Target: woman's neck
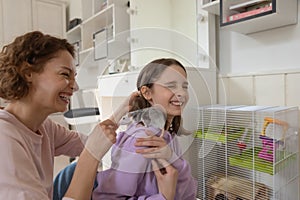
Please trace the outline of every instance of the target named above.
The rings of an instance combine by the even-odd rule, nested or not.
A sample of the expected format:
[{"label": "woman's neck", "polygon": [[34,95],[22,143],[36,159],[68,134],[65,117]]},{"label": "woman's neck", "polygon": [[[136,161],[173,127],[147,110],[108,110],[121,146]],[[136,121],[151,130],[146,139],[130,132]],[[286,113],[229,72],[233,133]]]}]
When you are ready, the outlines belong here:
[{"label": "woman's neck", "polygon": [[18,101],[18,102],[9,103],[4,109],[5,110],[13,115],[21,122],[27,127],[34,132],[38,133],[38,130],[40,126],[43,122],[46,119],[47,115],[43,115],[38,109],[35,109],[29,106],[24,105],[23,103]]}]

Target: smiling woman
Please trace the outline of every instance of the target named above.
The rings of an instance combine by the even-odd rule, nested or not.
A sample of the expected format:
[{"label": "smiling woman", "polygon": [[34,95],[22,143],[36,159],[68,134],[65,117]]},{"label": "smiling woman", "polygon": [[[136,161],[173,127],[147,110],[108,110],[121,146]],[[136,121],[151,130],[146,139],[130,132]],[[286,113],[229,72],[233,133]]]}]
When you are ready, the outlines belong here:
[{"label": "smiling woman", "polygon": [[[74,130],[70,130],[63,126],[55,123],[48,117],[51,113],[66,111],[71,96],[78,88],[75,78],[76,74],[74,62],[74,47],[64,39],[61,39],[35,31],[18,37],[11,43],[5,46],[0,54],[0,97],[5,99],[9,102],[7,106],[0,110],[0,159],[5,161],[0,164],[0,199],[10,199],[27,200],[38,199],[51,200],[53,195],[53,174],[54,156],[64,155],[72,157],[80,155],[74,175],[66,196],[75,199],[89,199],[99,162],[116,140],[116,131],[118,127],[113,120],[119,120],[113,115],[110,119],[104,120],[95,126],[88,137]],[[169,173],[162,175],[155,172],[159,185],[165,182],[164,186],[160,192],[173,196],[177,178],[177,170],[169,166],[165,170]],[[118,115],[122,115],[129,111],[130,105],[130,97],[118,110]]]},{"label": "smiling woman", "polygon": [[65,111],[68,106],[70,97],[78,88],[75,79],[76,73],[74,63],[74,47],[70,44],[65,39],[61,39],[36,31],[30,32],[18,37],[12,43],[5,45],[0,54],[0,97],[8,101],[7,106],[0,110],[0,159],[5,161],[0,166],[0,199],[52,199],[53,164],[55,155],[78,156],[84,148],[84,144],[82,140],[86,137],[79,134],[53,122],[47,117],[53,113]]}]

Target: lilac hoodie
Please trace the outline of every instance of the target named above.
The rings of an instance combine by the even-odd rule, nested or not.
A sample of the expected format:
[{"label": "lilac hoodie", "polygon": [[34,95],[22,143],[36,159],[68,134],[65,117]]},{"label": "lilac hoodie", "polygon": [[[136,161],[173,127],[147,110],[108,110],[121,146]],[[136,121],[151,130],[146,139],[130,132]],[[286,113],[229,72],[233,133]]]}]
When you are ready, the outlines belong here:
[{"label": "lilac hoodie", "polygon": [[[154,173],[152,170],[151,159],[145,158],[140,154],[135,153],[136,149],[142,147],[135,147],[136,138],[148,137],[144,130],[148,129],[157,135],[160,135],[160,130],[152,127],[147,128],[134,123],[129,126],[127,130],[118,134],[117,143],[113,146],[111,155],[112,161],[112,165],[110,169],[98,173],[97,176],[98,185],[93,194],[93,200],[98,200],[103,199],[107,200],[112,199],[128,199],[133,200],[137,199],[141,200],[145,199],[152,200],[161,200],[165,198],[159,193]],[[164,134],[164,138],[173,151],[173,156],[169,161],[178,171],[178,180],[176,190],[175,200],[196,200],[197,182],[191,175],[191,170],[188,162],[180,157],[182,155],[180,151],[178,142],[176,136],[172,136],[167,130]]]}]

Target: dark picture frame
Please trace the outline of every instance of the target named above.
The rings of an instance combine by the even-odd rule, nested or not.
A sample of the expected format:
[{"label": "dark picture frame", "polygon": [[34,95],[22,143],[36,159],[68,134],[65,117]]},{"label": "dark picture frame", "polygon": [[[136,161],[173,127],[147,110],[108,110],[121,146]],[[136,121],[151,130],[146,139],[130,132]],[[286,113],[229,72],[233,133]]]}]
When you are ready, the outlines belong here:
[{"label": "dark picture frame", "polygon": [[80,41],[76,41],[78,42],[74,42],[72,45],[74,46],[75,52],[75,59],[74,57],[75,61],[75,66],[79,66],[80,64],[79,54],[80,50]]},{"label": "dark picture frame", "polygon": [[94,33],[93,32],[93,37],[94,55],[94,60],[100,60],[108,57],[108,52],[107,35],[107,29],[105,28],[102,29]]}]

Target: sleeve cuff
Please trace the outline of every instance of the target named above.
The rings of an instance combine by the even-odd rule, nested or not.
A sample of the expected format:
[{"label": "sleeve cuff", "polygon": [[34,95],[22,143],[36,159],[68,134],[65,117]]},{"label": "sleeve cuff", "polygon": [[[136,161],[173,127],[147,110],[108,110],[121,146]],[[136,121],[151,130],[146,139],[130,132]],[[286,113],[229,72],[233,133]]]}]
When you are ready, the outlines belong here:
[{"label": "sleeve cuff", "polygon": [[160,193],[158,194],[150,196],[152,197],[147,198],[147,200],[166,200],[164,196]]},{"label": "sleeve cuff", "polygon": [[63,197],[62,200],[75,200],[75,199],[68,197]]}]

